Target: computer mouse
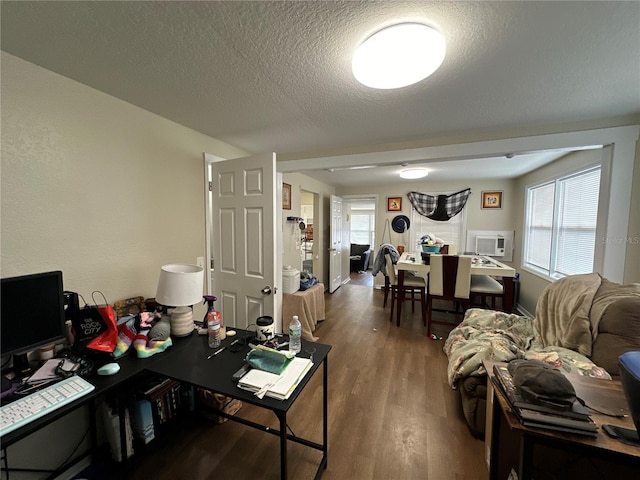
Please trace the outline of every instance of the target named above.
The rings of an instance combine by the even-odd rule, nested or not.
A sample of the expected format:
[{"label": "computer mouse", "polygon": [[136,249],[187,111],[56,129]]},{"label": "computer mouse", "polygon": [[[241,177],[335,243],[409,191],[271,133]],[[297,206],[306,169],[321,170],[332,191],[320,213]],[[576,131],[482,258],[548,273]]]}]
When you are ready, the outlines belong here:
[{"label": "computer mouse", "polygon": [[100,367],[99,367],[97,371],[98,375],[113,375],[119,372],[120,368],[120,364],[114,362],[112,363],[108,363]]}]

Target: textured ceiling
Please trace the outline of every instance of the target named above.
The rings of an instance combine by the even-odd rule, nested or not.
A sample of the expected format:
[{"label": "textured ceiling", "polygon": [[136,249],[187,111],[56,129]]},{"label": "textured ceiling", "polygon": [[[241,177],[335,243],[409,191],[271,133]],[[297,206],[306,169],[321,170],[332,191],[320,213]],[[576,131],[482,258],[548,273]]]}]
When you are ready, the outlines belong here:
[{"label": "textured ceiling", "polygon": [[[354,149],[480,132],[592,121],[640,113],[640,2],[403,2],[397,1],[234,2],[1,2],[1,44],[2,50],[252,153],[274,151],[286,159],[332,157]],[[350,72],[350,59],[355,47],[376,29],[405,20],[425,22],[439,29],[447,40],[447,55],[441,69],[426,80],[399,90],[373,90],[357,83]],[[449,171],[471,171],[473,162],[448,166]],[[346,179],[354,173],[346,170],[339,177]]]}]

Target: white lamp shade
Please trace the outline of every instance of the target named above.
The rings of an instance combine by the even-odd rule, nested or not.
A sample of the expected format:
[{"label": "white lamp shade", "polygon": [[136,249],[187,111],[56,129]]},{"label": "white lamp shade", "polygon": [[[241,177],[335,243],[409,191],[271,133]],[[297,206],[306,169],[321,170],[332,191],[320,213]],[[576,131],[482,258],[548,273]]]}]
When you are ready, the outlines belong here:
[{"label": "white lamp shade", "polygon": [[202,300],[203,294],[204,268],[195,265],[181,264],[169,264],[161,267],[156,296],[156,302],[162,305],[177,307],[194,305]]}]

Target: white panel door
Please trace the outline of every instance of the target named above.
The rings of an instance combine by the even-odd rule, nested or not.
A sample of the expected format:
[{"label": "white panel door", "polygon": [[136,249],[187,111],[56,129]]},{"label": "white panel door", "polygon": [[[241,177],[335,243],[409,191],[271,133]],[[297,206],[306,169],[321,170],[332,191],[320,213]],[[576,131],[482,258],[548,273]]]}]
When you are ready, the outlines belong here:
[{"label": "white panel door", "polygon": [[332,293],[341,285],[342,277],[342,198],[337,196],[331,195],[331,223],[330,232],[331,244],[329,250],[330,255],[329,268],[329,280],[330,278],[329,292]]},{"label": "white panel door", "polygon": [[217,307],[221,311],[225,325],[243,328],[255,323],[257,318],[264,315],[276,316],[276,223],[275,219],[276,205],[276,190],[275,153],[271,153],[212,163],[212,205],[211,212],[212,226],[213,292],[218,298]]}]

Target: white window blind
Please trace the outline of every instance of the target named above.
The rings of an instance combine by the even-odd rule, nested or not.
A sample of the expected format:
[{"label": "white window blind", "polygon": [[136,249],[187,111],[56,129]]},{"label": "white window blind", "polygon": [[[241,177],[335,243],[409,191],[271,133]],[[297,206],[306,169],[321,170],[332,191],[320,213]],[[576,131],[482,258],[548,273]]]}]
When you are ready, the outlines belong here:
[{"label": "white window blind", "polygon": [[351,216],[350,239],[351,243],[360,244],[368,244],[372,246],[374,245],[374,234],[375,216],[373,212],[360,212],[356,213],[352,210]]},{"label": "white window blind", "polygon": [[528,234],[526,244],[526,253],[525,262],[536,267],[549,272],[551,255],[552,237],[555,188],[555,183],[551,183],[533,188],[529,190],[528,215],[529,222],[527,230]]},{"label": "white window blind", "polygon": [[410,235],[405,234],[405,241],[410,243],[405,245],[406,251],[419,251],[418,243],[421,237],[426,234],[431,234],[444,240],[445,244],[456,246],[459,253],[464,250],[466,234],[466,206],[462,211],[447,221],[435,221],[421,215],[412,208],[411,217]]},{"label": "white window blind", "polygon": [[558,178],[551,182],[529,188],[527,192],[527,216],[525,226],[525,266],[553,278],[592,272],[594,259],[600,177],[600,166]]},{"label": "white window blind", "polygon": [[559,188],[558,195],[559,199],[556,258],[556,272],[561,276],[592,272],[594,255],[600,178],[600,167],[577,175],[559,180],[558,184]]}]

